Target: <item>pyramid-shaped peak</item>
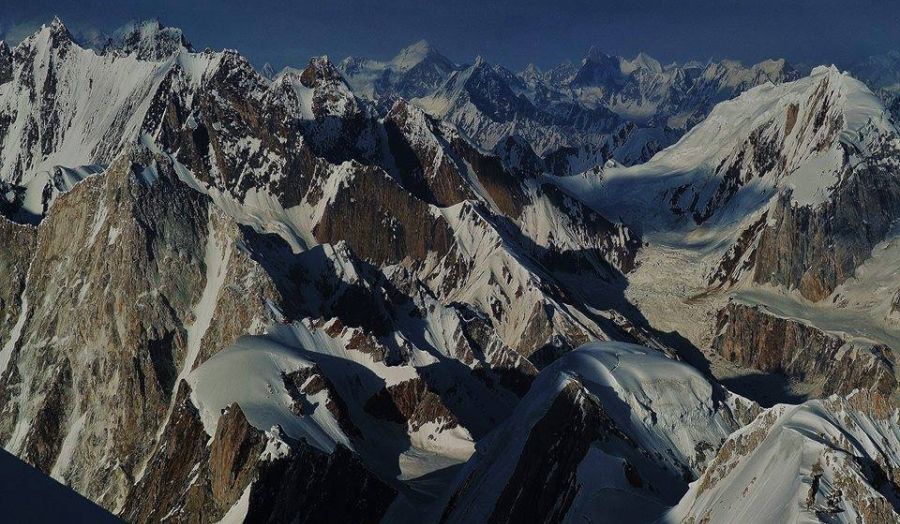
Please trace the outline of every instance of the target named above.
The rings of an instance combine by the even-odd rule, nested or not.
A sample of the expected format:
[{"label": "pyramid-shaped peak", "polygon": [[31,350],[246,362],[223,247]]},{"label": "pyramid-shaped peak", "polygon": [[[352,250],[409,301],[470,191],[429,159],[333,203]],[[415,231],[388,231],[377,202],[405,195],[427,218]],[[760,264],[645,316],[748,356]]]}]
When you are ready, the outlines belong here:
[{"label": "pyramid-shaped peak", "polygon": [[602,62],[615,60],[615,58],[607,53],[601,48],[595,45],[591,46],[584,60],[590,62]]},{"label": "pyramid-shaped peak", "polygon": [[631,62],[636,66],[647,69],[659,72],[663,70],[661,63],[657,60],[644,52],[640,52]]},{"label": "pyramid-shaped peak", "polygon": [[300,80],[301,84],[309,88],[314,87],[322,82],[342,82],[344,79],[337,68],[327,55],[311,58],[307,66],[300,75]]},{"label": "pyramid-shaped peak", "polygon": [[27,38],[24,39],[20,45],[36,46],[40,47],[47,45],[52,48],[61,48],[66,47],[74,41],[71,34],[66,26],[58,16],[55,16],[49,24],[43,24],[37,31]]},{"label": "pyramid-shaped peak", "polygon": [[69,32],[66,26],[64,23],[58,16],[54,16],[54,17],[48,27],[52,30],[59,31],[64,31]]},{"label": "pyramid-shaped peak", "polygon": [[422,39],[404,48],[393,58],[391,62],[394,68],[401,71],[406,71],[411,69],[426,61],[437,61],[449,64],[449,60],[444,57],[436,50],[431,45],[428,41]]},{"label": "pyramid-shaped peak", "polygon": [[425,39],[421,39],[401,50],[400,54],[421,53],[427,53],[432,51],[433,49],[430,43]]}]

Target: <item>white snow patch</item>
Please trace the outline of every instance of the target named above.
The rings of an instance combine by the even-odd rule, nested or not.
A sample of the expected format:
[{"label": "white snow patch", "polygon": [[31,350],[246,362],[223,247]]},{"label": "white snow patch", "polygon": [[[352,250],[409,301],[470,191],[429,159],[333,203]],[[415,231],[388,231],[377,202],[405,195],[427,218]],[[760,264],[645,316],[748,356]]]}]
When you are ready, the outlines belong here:
[{"label": "white snow patch", "polygon": [[59,454],[51,470],[50,476],[60,482],[65,482],[64,477],[69,470],[75,449],[78,443],[87,418],[87,413],[84,413],[76,419],[69,429],[62,443]]},{"label": "white snow patch", "polygon": [[226,513],[223,517],[217,524],[243,524],[249,509],[250,495],[253,484],[251,481],[247,486],[242,493],[241,497],[236,502]]}]

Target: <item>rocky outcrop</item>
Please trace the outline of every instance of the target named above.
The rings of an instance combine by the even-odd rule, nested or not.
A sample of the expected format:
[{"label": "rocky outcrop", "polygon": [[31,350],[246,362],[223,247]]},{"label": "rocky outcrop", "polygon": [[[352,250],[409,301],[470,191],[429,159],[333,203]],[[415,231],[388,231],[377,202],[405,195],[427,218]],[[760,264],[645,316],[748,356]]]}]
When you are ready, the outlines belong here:
[{"label": "rocky outcrop", "polygon": [[332,454],[325,454],[300,441],[289,457],[274,460],[261,465],[258,479],[252,484],[246,520],[250,522],[294,522],[309,523],[330,521],[349,522],[379,522],[396,497],[396,491],[376,478],[362,465],[357,456],[342,446],[338,446]]},{"label": "rocky outcrop", "polygon": [[409,426],[410,431],[417,431],[427,424],[433,424],[438,426],[440,431],[458,426],[458,420],[443,403],[438,395],[428,389],[427,385],[423,379],[417,378],[386,387],[374,395],[366,402],[364,409],[374,417]]},{"label": "rocky outcrop", "polygon": [[746,421],[743,417],[759,408],[718,388],[690,367],[648,349],[621,343],[594,343],[575,350],[542,371],[513,414],[482,443],[455,483],[453,493],[445,503],[442,522],[517,522],[522,521],[553,522],[611,518],[615,520],[646,522],[656,521],[685,491],[689,482],[702,472],[727,435]]},{"label": "rocky outcrop", "polygon": [[447,253],[452,243],[453,233],[441,215],[435,216],[427,205],[409,194],[391,180],[380,170],[369,168],[360,168],[351,177],[346,188],[328,205],[322,217],[312,231],[320,243],[333,243],[344,239],[357,255],[379,264],[399,262],[408,257],[421,261],[434,252],[439,258]]},{"label": "rocky outcrop", "polygon": [[871,254],[872,248],[885,238],[900,215],[900,181],[889,152],[884,150],[883,156],[867,159],[848,174],[827,202],[818,208],[792,204],[790,194],[786,194],[777,199],[769,213],[768,224],[762,231],[757,249],[753,277],[755,282],[769,282],[795,289],[811,300],[818,301],[830,295],[836,287],[853,276],[855,271]]},{"label": "rocky outcrop", "polygon": [[[395,491],[378,480],[363,466],[355,454],[341,446],[328,455],[302,441],[286,441],[277,428],[265,433],[250,425],[240,407],[235,404],[224,410],[212,438],[205,434],[199,415],[188,398],[189,388],[182,382],[175,410],[162,436],[162,442],[121,513],[128,522],[155,522],[165,519],[187,520],[204,523],[217,522],[243,498],[247,499],[244,518],[249,521],[272,522],[296,521],[318,522],[327,515],[338,515],[346,522],[364,522],[377,521],[394,499]],[[343,499],[349,492],[351,499]]]},{"label": "rocky outcrop", "polygon": [[674,522],[715,522],[721,520],[747,520],[796,521],[808,519],[826,521],[877,523],[900,521],[897,504],[900,487],[897,477],[898,460],[897,449],[898,439],[896,406],[886,407],[883,397],[864,392],[858,392],[848,398],[835,397],[812,401],[796,406],[780,404],[760,414],[754,422],[728,438],[699,481],[691,485],[687,494],[668,516]]},{"label": "rocky outcrop", "polygon": [[12,54],[8,46],[5,41],[0,41],[0,84],[3,84],[12,80],[13,78]]},{"label": "rocky outcrop", "polygon": [[718,314],[717,335],[713,342],[713,348],[733,363],[767,372],[781,373],[792,379],[809,383],[817,394],[828,395],[833,393],[846,394],[858,388],[889,396],[898,388],[895,373],[895,357],[892,348],[882,344],[874,344],[848,340],[797,319],[783,318],[770,313],[762,306],[754,306],[733,302]]},{"label": "rocky outcrop", "polygon": [[5,246],[0,255],[0,279],[4,284],[0,289],[0,340],[9,341],[11,331],[22,313],[22,298],[29,264],[34,248],[37,232],[35,228],[28,226],[16,224],[0,216],[0,244]]},{"label": "rocky outcrop", "polygon": [[323,393],[327,396],[324,402],[326,408],[338,423],[342,431],[349,437],[360,437],[360,431],[353,423],[348,406],[331,382],[318,366],[315,365],[284,375],[283,379],[286,389],[293,400],[292,409],[298,416],[312,410],[315,406],[309,406],[309,397]]},{"label": "rocky outcrop", "polygon": [[[147,463],[137,483],[127,496],[120,513],[128,522],[157,522],[166,517],[180,516],[185,519],[189,514],[196,522],[214,522],[225,512],[213,503],[213,495],[207,470],[210,452],[208,445],[209,437],[205,432],[197,410],[189,400],[190,388],[182,381],[176,394],[175,407],[161,436],[162,443]],[[228,483],[227,472],[219,471],[227,478],[217,479],[220,485]]]},{"label": "rocky outcrop", "polygon": [[546,522],[559,521],[566,515],[580,487],[577,481],[577,470],[591,443],[610,431],[611,422],[596,402],[588,396],[580,384],[574,381],[568,383],[555,399],[544,416],[535,424],[522,451],[522,457],[503,491],[499,496],[494,510],[489,519],[493,522],[520,522],[527,519]]},{"label": "rocky outcrop", "polygon": [[[31,267],[24,296],[32,301],[25,313],[0,388],[5,403],[0,419],[4,444],[40,469],[58,476],[111,510],[133,511],[135,520],[153,520],[183,502],[189,478],[184,478],[176,494],[166,483],[167,476],[177,476],[176,465],[181,461],[186,476],[205,451],[202,425],[185,417],[195,409],[186,399],[176,397],[176,379],[238,336],[269,320],[264,301],[279,300],[276,290],[248,255],[236,249],[238,228],[209,207],[208,199],[181,183],[166,160],[138,150],[117,160],[102,176],[91,178],[59,198],[48,217],[36,229],[17,225],[10,231],[35,231],[37,247],[29,253],[25,235],[16,264]],[[169,506],[138,507],[136,501],[127,502],[136,480],[150,482],[155,467],[158,494]],[[190,433],[201,446],[197,451],[176,442]],[[53,307],[42,307],[40,296],[52,301]],[[194,305],[205,300],[212,302],[198,309]]]},{"label": "rocky outcrop", "polygon": [[250,425],[239,406],[235,404],[227,408],[218,422],[215,435],[210,446],[209,467],[210,487],[213,499],[222,507],[230,507],[241,495],[243,491],[256,477],[256,466],[266,446],[266,437]]},{"label": "rocky outcrop", "polygon": [[[493,494],[496,501],[488,519],[492,522],[518,522],[523,519],[544,522],[560,521],[564,518],[580,488],[577,479],[577,469],[592,442],[609,431],[610,422],[596,401],[587,396],[582,386],[577,381],[570,381],[559,393],[546,412],[534,425],[521,452],[521,457],[501,493]],[[467,491],[479,489],[480,478],[488,474],[487,470],[479,469],[471,472],[459,491],[453,494],[445,508],[441,521],[446,522],[465,521],[472,508],[468,508],[462,501],[471,496]]]},{"label": "rocky outcrop", "polygon": [[[37,228],[37,246],[32,259],[25,296],[38,305],[46,299],[55,305],[30,311],[10,361],[10,372],[0,386],[5,401],[2,422],[4,442],[12,449],[25,450],[54,441],[58,447],[68,428],[82,414],[93,420],[96,431],[123,430],[116,439],[84,453],[78,458],[100,461],[100,456],[116,456],[127,472],[147,449],[147,435],[154,432],[169,400],[178,365],[184,358],[184,330],[192,303],[199,296],[203,281],[199,271],[182,267],[202,267],[208,212],[203,198],[162,174],[152,185],[145,182],[143,168],[133,169],[129,158],[124,157],[110,168],[105,177],[91,179],[58,201],[54,213]],[[93,496],[94,468],[82,470],[73,484]],[[64,425],[51,436],[41,424],[42,414],[55,411],[54,423]],[[118,413],[92,408],[123,401],[131,406]],[[57,458],[55,453],[40,463],[49,469]],[[13,427],[31,428],[29,433],[13,433]],[[118,494],[108,485],[101,490],[112,497]],[[165,301],[149,300],[155,294],[167,297]],[[25,391],[47,393],[39,396],[23,395]],[[171,227],[158,230],[158,223],[172,223]]]},{"label": "rocky outcrop", "polygon": [[385,127],[389,147],[400,174],[400,180],[407,189],[427,202],[442,206],[454,205],[474,195],[454,159],[447,151],[447,140],[453,138],[442,136],[450,131],[446,126],[430,118],[420,109],[402,100],[398,100],[385,118]]},{"label": "rocky outcrop", "polygon": [[891,309],[890,314],[900,316],[900,289],[895,294],[892,300]]}]

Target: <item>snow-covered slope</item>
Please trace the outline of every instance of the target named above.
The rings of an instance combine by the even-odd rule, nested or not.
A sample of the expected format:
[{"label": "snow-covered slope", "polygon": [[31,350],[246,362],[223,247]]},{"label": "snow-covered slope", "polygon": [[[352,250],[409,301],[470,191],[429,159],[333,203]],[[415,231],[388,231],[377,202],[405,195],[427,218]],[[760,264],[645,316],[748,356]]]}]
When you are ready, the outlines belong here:
[{"label": "snow-covered slope", "polygon": [[605,106],[623,117],[642,124],[651,123],[676,129],[686,130],[702,120],[717,103],[727,100],[750,88],[770,82],[775,84],[795,79],[800,75],[783,60],[767,60],[748,67],[736,61],[726,60],[704,64],[694,62],[664,65],[642,52],[632,59],[611,56],[593,47],[578,66],[567,62],[545,72],[531,66],[520,74],[534,95],[570,98],[588,107]]},{"label": "snow-covered slope", "polygon": [[[893,132],[864,91],[843,75],[826,69],[796,83],[753,88],[647,166],[621,167],[650,153],[655,127],[640,127],[607,108],[569,98],[535,99],[539,71],[520,76],[481,61],[470,67],[443,66],[426,45],[414,46],[389,63],[359,67],[400,82],[434,79],[443,98],[406,99],[355,92],[355,79],[325,58],[313,58],[305,67],[263,77],[236,51],[194,53],[178,30],[142,23],[104,52],[83,49],[57,20],[8,53],[0,47],[0,76],[9,62],[11,77],[0,84],[0,174],[3,184],[0,229],[0,373],[0,440],[5,448],[129,521],[241,519],[264,521],[402,521],[496,515],[499,520],[596,518],[608,511],[637,519],[660,517],[704,471],[729,434],[754,416],[756,405],[712,381],[720,362],[705,363],[702,350],[716,348],[735,367],[784,365],[782,371],[849,382],[827,391],[871,390],[888,400],[897,287],[880,283],[895,274],[889,225],[896,215]],[[584,86],[669,71],[647,56],[581,77]],[[661,200],[667,207],[684,179],[706,199],[698,213],[649,212]],[[806,167],[834,159],[838,150],[847,170],[827,172],[839,183],[824,197]],[[763,296],[765,315],[714,314],[738,291],[743,304]],[[532,138],[569,139],[587,140],[539,157]],[[426,100],[451,107],[442,121],[415,104]],[[462,124],[497,142],[489,153]],[[813,306],[791,289],[815,296],[840,293]],[[546,77],[557,83],[577,75],[574,68]],[[559,179],[546,174],[584,169],[586,175]],[[858,321],[871,302],[879,318]],[[753,200],[759,188],[770,188],[773,198]],[[454,126],[452,114],[474,117]],[[872,368],[857,367],[864,352]],[[765,337],[747,337],[759,325]]]},{"label": "snow-covered slope", "polygon": [[[50,138],[22,144],[26,131],[10,126],[3,142],[17,157],[5,165],[21,211],[35,208],[35,228],[3,228],[5,242],[33,233],[38,247],[4,254],[3,267],[12,284],[2,298],[15,306],[3,320],[5,373],[0,379],[4,404],[0,432],[4,446],[130,520],[155,519],[202,505],[213,519],[227,514],[248,492],[247,513],[300,509],[253,493],[271,493],[253,477],[289,484],[299,463],[321,467],[310,478],[348,471],[382,496],[361,505],[378,515],[397,497],[397,511],[434,502],[479,439],[505,418],[526,391],[537,368],[584,341],[617,337],[653,341],[653,334],[609,308],[612,301],[597,296],[588,307],[560,275],[588,269],[593,285],[614,288],[640,244],[638,236],[537,180],[537,171],[513,169],[478,148],[453,127],[400,100],[382,117],[356,96],[328,59],[313,59],[304,70],[287,70],[269,82],[235,52],[193,54],[186,46],[158,61],[123,50],[101,54],[80,48],[57,21],[23,43],[14,62],[17,77],[0,88],[11,113]],[[104,106],[81,88],[108,84],[116,96]],[[30,99],[33,72],[58,87]],[[41,170],[46,163],[64,166],[52,187]],[[44,118],[43,103],[58,109],[63,128]],[[86,308],[93,313],[76,327],[75,313]],[[34,206],[32,185],[40,190],[40,208]],[[115,475],[93,465],[115,463]],[[113,438],[116,425],[128,435]],[[154,493],[154,506],[140,493]],[[129,270],[114,270],[127,258]],[[323,500],[341,495],[332,489]]]},{"label": "snow-covered slope", "polygon": [[859,392],[846,399],[837,397],[807,402],[799,406],[778,405],[760,414],[755,421],[730,436],[701,478],[692,484],[687,494],[666,518],[673,522],[698,521],[720,522],[735,521],[751,523],[776,522],[856,522],[877,523],[900,522],[896,509],[900,496],[896,471],[900,462],[900,420],[897,409]]},{"label": "snow-covered slope", "polygon": [[[861,268],[896,237],[896,221],[900,218],[897,132],[878,98],[865,85],[833,67],[818,67],[808,77],[778,85],[762,85],[718,106],[682,139],[641,166],[627,167],[609,165],[598,173],[588,172],[579,177],[553,178],[554,183],[585,200],[593,208],[642,232],[650,247],[644,253],[655,265],[640,267],[629,279],[657,287],[654,297],[635,287],[634,296],[653,322],[691,333],[692,344],[706,349],[721,332],[742,338],[715,344],[720,348],[748,345],[751,334],[765,332],[763,325],[779,325],[782,338],[796,326],[809,325],[824,333],[836,328],[821,318],[852,319],[854,338],[841,335],[835,340],[867,339],[860,346],[848,345],[866,355],[874,345],[874,358],[858,360],[859,369],[845,370],[859,378],[844,387],[863,387],[868,379],[893,374],[892,348],[882,358],[882,346],[895,347],[898,329],[886,314],[875,318],[851,312],[837,290],[846,283],[872,290],[879,302],[890,302],[895,286],[878,284],[879,278]],[[789,356],[807,343],[797,338],[788,343],[776,337],[765,342],[766,351],[756,350],[756,362],[769,371],[781,372],[798,381],[808,380],[811,390],[822,389],[816,378],[840,371],[825,351]],[[785,302],[794,304],[787,313],[774,316],[794,321],[783,324],[764,314],[748,324],[749,317],[726,314],[727,298],[734,290],[767,311],[786,311]],[[670,280],[678,301],[689,307],[673,307],[659,290]],[[760,354],[778,355],[782,350],[792,364],[763,365]],[[697,270],[687,272],[670,262],[673,256],[689,261]],[[880,372],[865,373],[875,363]],[[895,389],[896,381],[888,377],[889,389]],[[693,329],[699,321],[706,329]]]},{"label": "snow-covered slope", "polygon": [[95,166],[108,164],[120,149],[137,138],[152,108],[153,97],[170,82],[173,75],[181,74],[189,77],[188,83],[198,83],[205,71],[214,67],[218,59],[216,55],[187,54],[184,49],[161,53],[140,50],[155,41],[161,28],[148,26],[135,33],[144,36],[133,42],[135,48],[125,47],[115,53],[100,54],[77,45],[61,21],[56,19],[15,47],[11,54],[12,65],[11,80],[0,86],[0,181],[10,187],[5,196],[8,203],[27,215],[41,218],[55,193],[66,190],[75,179],[97,170]]},{"label": "snow-covered slope", "polygon": [[689,227],[709,220],[730,227],[764,206],[779,190],[788,190],[795,204],[819,206],[827,199],[848,168],[877,153],[882,140],[894,138],[896,132],[879,100],[860,82],[832,67],[818,67],[810,76],[785,84],[760,86],[715,107],[706,120],[686,134],[678,143],[661,152],[645,164],[631,168],[615,167],[604,169],[600,175],[560,180],[561,184],[579,192],[591,187],[597,207],[640,223],[648,230],[665,229],[680,225]]},{"label": "snow-covered slope", "polygon": [[443,513],[448,522],[495,521],[514,522],[523,517],[538,521],[573,522],[603,518],[633,522],[650,522],[663,514],[668,506],[674,505],[686,488],[685,483],[702,471],[724,438],[751,416],[755,406],[711,383],[694,369],[648,348],[623,343],[605,343],[582,346],[543,370],[508,421],[484,440],[458,480],[457,488]]},{"label": "snow-covered slope", "polygon": [[798,73],[782,60],[770,60],[748,67],[733,61],[663,66],[651,57],[641,54],[631,60],[607,55],[593,48],[579,66],[565,64],[544,73],[532,65],[518,74],[488,63],[479,57],[471,65],[455,66],[423,41],[405,49],[389,62],[350,58],[341,62],[340,69],[357,92],[387,109],[396,97],[411,98],[429,113],[452,122],[483,147],[489,150],[509,136],[518,135],[527,139],[539,154],[548,157],[544,169],[557,174],[572,174],[603,165],[609,158],[628,165],[644,162],[706,116],[714,105],[757,85],[782,82],[796,78]]},{"label": "snow-covered slope", "polygon": [[[485,148],[490,149],[507,136],[517,134],[527,139],[539,154],[543,155],[565,148],[576,148],[591,145],[581,156],[591,153],[592,157],[581,161],[590,166],[605,162],[609,157],[630,163],[646,160],[657,149],[651,144],[649,152],[642,150],[648,143],[655,143],[657,148],[669,143],[665,130],[656,128],[649,133],[641,133],[603,106],[585,107],[569,101],[541,101],[530,99],[526,94],[527,87],[517,76],[501,67],[491,65],[479,58],[474,64],[451,74],[443,84],[427,95],[413,100],[430,114],[453,123]],[[636,145],[628,143],[637,138],[643,139]]]},{"label": "snow-covered slope", "polygon": [[444,81],[457,67],[454,63],[442,55],[425,40],[421,40],[403,49],[392,59],[386,62],[362,58],[349,57],[341,61],[339,68],[356,93],[374,101],[384,97],[398,96],[409,99],[428,94]]}]

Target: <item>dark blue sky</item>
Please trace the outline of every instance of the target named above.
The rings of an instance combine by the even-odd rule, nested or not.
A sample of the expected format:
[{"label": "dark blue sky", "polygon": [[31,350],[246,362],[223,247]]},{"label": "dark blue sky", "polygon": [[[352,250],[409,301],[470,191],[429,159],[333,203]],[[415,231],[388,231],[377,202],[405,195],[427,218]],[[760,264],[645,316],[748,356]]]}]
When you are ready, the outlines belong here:
[{"label": "dark blue sky", "polygon": [[158,18],[166,24],[182,27],[196,47],[236,48],[258,65],[268,61],[277,66],[305,63],[309,56],[327,54],[336,60],[349,55],[388,58],[405,45],[424,37],[453,60],[465,63],[480,54],[490,61],[518,69],[531,61],[545,67],[567,59],[579,60],[592,44],[610,53],[631,56],[642,50],[664,61],[731,57],[750,62],[769,57],[785,57],[796,63],[845,63],[900,47],[900,2],[893,0],[563,0],[551,1],[517,0],[359,0],[287,1],[281,0],[233,1],[2,0],[0,30],[10,41],[57,14],[76,32],[92,29],[111,31],[132,19]]}]

